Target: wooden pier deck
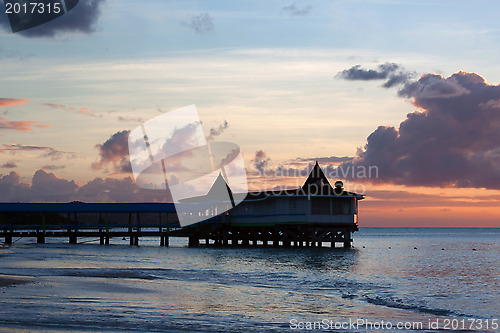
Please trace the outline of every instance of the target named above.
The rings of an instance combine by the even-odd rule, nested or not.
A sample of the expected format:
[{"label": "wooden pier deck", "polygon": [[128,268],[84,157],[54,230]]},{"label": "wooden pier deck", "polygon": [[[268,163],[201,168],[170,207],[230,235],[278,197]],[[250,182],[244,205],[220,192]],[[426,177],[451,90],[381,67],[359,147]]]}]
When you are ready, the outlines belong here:
[{"label": "wooden pier deck", "polygon": [[189,239],[188,247],[207,246],[235,247],[240,246],[307,247],[335,247],[338,242],[345,248],[351,248],[352,233],[357,230],[357,226],[335,225],[300,225],[279,224],[271,226],[242,226],[232,225],[226,216],[219,216],[207,221],[183,228],[179,224],[173,203],[75,203],[0,203],[0,239],[4,239],[6,245],[11,245],[16,238],[36,238],[37,243],[45,243],[47,238],[67,238],[70,244],[77,244],[80,238],[98,238],[101,244],[109,244],[112,238],[128,238],[131,245],[139,245],[140,237],[159,237],[159,246],[169,246],[169,237],[185,237]]}]

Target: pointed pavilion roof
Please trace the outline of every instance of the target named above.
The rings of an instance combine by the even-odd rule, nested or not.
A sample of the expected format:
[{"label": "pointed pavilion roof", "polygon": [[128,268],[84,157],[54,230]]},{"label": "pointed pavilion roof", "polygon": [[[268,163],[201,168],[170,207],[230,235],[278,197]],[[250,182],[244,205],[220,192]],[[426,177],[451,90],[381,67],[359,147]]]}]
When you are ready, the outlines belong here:
[{"label": "pointed pavilion roof", "polygon": [[318,162],[316,160],[316,163],[310,173],[308,177],[302,187],[303,189],[308,187],[313,184],[323,186],[327,186],[332,187],[320,166]]},{"label": "pointed pavilion roof", "polygon": [[220,199],[221,193],[228,193],[231,198],[232,198],[232,192],[226,181],[223,176],[221,172],[219,174],[206,196],[206,197]]}]

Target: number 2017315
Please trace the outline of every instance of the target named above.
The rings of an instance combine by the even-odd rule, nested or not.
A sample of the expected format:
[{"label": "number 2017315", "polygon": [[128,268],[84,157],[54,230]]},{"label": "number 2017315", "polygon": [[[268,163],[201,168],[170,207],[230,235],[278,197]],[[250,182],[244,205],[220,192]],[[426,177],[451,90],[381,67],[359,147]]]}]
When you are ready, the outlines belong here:
[{"label": "number 2017315", "polygon": [[29,3],[20,4],[18,3],[6,3],[5,6],[6,10],[5,11],[6,14],[46,14],[44,13],[51,14],[59,14],[62,10],[60,3],[47,3],[47,4],[35,2],[31,2]]}]

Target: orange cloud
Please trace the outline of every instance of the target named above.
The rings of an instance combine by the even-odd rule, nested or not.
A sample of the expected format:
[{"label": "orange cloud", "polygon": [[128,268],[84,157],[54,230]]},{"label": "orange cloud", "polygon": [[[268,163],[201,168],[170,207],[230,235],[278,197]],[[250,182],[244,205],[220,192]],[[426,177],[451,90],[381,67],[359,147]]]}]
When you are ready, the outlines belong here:
[{"label": "orange cloud", "polygon": [[83,115],[94,117],[102,117],[102,113],[101,115],[97,115],[88,108],[80,108],[79,113]]},{"label": "orange cloud", "polygon": [[88,108],[87,107],[83,107],[79,109],[76,109],[75,107],[62,104],[54,103],[50,102],[48,103],[44,103],[43,105],[47,106],[53,109],[59,109],[69,111],[75,111],[79,114],[92,117],[103,117],[102,113],[98,115],[93,112]]},{"label": "orange cloud", "polygon": [[31,100],[29,99],[22,99],[4,98],[0,98],[0,107],[5,107],[14,106],[27,103]]},{"label": "orange cloud", "polygon": [[[39,122],[33,121],[9,121],[5,118],[0,118],[0,130],[12,130],[22,132],[31,131],[33,130],[32,126],[33,126]],[[50,125],[38,124],[40,125],[36,125],[36,129],[37,128],[43,129],[50,128]]]}]

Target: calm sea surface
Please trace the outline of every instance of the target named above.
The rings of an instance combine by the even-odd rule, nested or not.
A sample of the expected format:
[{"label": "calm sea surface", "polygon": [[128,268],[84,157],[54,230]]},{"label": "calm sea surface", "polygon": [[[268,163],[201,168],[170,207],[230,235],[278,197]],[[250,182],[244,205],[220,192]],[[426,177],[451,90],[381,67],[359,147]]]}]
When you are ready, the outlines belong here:
[{"label": "calm sea surface", "polygon": [[0,288],[0,332],[68,331],[209,332],[259,332],[314,331],[373,332],[382,328],[408,332],[439,332],[433,328],[478,332],[500,332],[500,233],[500,229],[455,229],[363,228],[354,234],[354,248],[349,250],[340,249],[272,248],[186,248],[187,239],[171,239],[171,248],[159,248],[157,239],[141,240],[139,247],[129,247],[126,241],[112,239],[109,246],[99,245],[89,239],[87,244],[72,245],[64,244],[62,239],[47,239],[48,244],[36,245],[33,239],[20,240],[10,247],[0,247],[0,274],[31,276],[36,278],[30,283]]}]

